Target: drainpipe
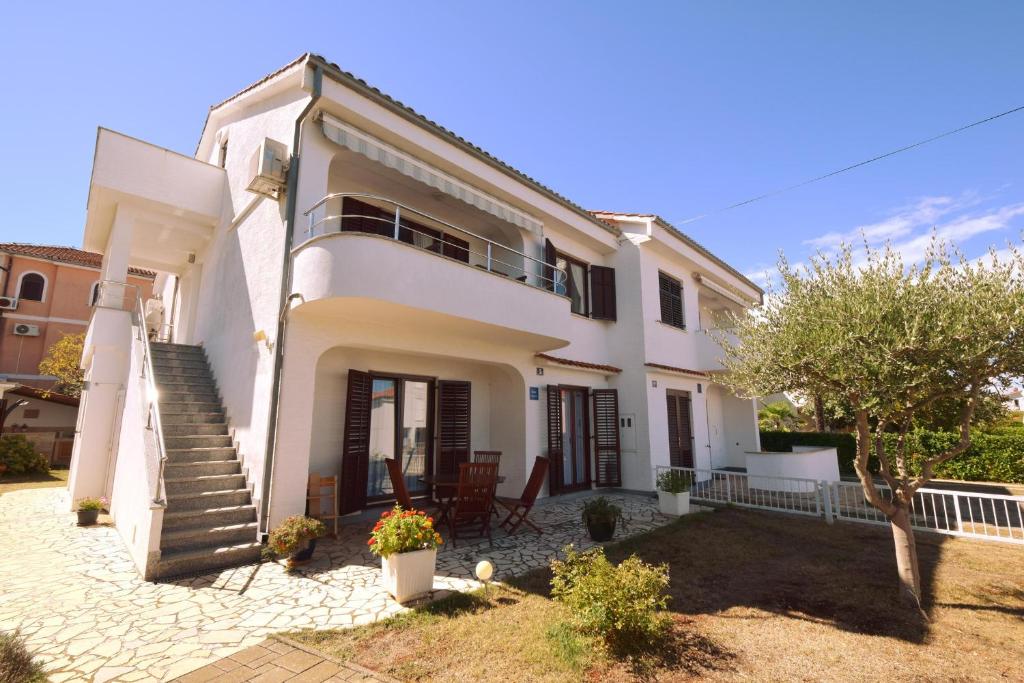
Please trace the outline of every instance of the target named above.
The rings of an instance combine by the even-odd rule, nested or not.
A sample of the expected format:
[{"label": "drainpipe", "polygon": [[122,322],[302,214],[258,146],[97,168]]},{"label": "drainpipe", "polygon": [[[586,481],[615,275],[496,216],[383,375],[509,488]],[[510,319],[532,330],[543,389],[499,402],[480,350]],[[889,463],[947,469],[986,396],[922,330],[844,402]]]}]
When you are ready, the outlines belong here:
[{"label": "drainpipe", "polygon": [[319,64],[315,66],[312,95],[309,102],[296,119],[294,131],[291,162],[289,166],[286,190],[286,222],[279,314],[274,349],[274,362],[268,434],[263,470],[262,491],[260,503],[260,532],[262,536],[269,532],[268,522],[271,488],[278,429],[280,395],[283,365],[287,309],[290,304],[290,292],[292,281],[292,264],[291,253],[296,211],[296,198],[300,159],[299,149],[303,123],[322,95],[323,66]]},{"label": "drainpipe", "polygon": [[[0,296],[7,296],[13,263],[13,256],[9,254],[4,254],[5,265],[0,267],[0,269],[3,273],[3,284],[0,290]],[[4,333],[6,322],[4,318],[4,311],[0,311],[0,339]]]}]

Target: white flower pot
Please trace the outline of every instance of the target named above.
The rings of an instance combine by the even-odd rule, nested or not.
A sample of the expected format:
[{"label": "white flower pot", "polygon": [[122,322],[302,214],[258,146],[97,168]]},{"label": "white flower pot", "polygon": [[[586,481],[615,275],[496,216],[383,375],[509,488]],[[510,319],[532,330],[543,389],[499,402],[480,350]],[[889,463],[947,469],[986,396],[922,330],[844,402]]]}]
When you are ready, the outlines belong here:
[{"label": "white flower pot", "polygon": [[405,553],[398,553],[382,558],[382,580],[389,593],[400,603],[425,595],[432,590],[436,561],[436,548]]},{"label": "white flower pot", "polygon": [[673,516],[681,516],[689,513],[689,500],[690,496],[689,492],[675,493],[671,493],[658,490],[659,509],[662,514]]}]

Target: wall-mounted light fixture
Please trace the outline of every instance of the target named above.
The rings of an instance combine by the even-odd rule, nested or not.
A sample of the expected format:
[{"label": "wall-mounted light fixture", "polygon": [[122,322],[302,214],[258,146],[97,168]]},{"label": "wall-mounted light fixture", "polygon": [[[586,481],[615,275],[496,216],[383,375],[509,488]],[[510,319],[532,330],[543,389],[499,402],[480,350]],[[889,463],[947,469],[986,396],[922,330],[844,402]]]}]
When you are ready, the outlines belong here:
[{"label": "wall-mounted light fixture", "polygon": [[273,344],[269,340],[264,330],[260,329],[253,333],[253,341],[257,343],[263,342],[268,351],[272,350]]}]

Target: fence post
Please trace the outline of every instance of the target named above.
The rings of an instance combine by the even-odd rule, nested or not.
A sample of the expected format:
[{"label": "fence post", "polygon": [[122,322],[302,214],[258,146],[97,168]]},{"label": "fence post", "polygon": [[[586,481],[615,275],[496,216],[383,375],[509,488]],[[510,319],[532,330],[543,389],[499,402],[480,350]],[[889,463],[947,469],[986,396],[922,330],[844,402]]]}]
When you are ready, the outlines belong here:
[{"label": "fence post", "polygon": [[820,481],[819,486],[822,496],[822,504],[825,520],[827,524],[832,525],[834,522],[833,512],[831,483],[827,481]]},{"label": "fence post", "polygon": [[728,472],[725,473],[726,487],[726,501],[730,503],[732,502],[731,487],[731,474]]},{"label": "fence post", "polygon": [[960,508],[959,503],[959,496],[954,492],[952,496],[953,497],[955,514],[956,518],[956,527],[957,533],[962,533],[962,521]]}]

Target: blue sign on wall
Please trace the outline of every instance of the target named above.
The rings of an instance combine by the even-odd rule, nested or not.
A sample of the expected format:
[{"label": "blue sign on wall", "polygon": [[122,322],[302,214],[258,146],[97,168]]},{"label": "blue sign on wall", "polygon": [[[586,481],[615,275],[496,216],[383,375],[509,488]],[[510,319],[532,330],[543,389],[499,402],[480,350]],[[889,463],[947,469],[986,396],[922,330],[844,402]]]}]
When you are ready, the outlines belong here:
[{"label": "blue sign on wall", "polygon": [[539,400],[539,387],[529,387],[529,396],[530,400]]}]

